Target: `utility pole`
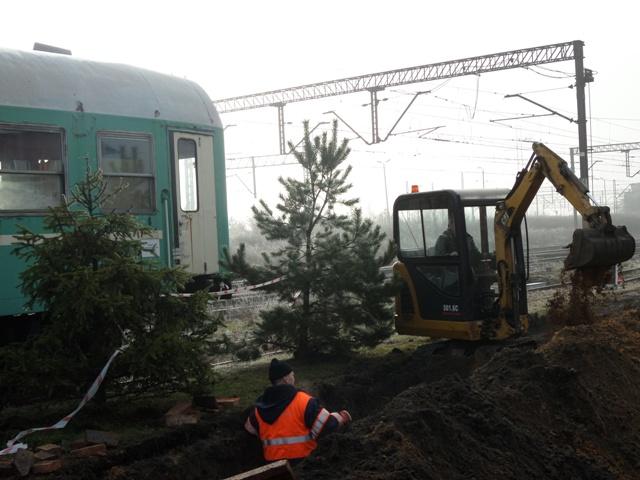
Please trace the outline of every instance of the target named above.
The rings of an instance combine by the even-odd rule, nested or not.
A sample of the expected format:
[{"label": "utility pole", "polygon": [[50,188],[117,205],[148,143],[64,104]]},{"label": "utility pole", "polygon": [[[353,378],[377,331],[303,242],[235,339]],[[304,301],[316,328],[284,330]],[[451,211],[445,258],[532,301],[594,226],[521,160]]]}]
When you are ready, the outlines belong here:
[{"label": "utility pole", "polygon": [[280,156],[286,154],[286,149],[285,130],[284,113],[284,109],[285,103],[280,102],[275,104],[277,108],[278,112],[279,139]]},{"label": "utility pole", "polygon": [[382,164],[385,193],[386,207],[387,220],[390,225],[391,222],[388,195],[387,185],[386,172],[386,165],[390,160],[391,159],[387,159],[387,160],[378,162]]},{"label": "utility pole", "polygon": [[588,169],[587,142],[586,116],[585,99],[585,73],[583,59],[583,49],[584,43],[577,39],[573,44],[575,67],[577,108],[578,120],[577,119],[578,127],[579,155],[580,169],[580,179],[587,189],[589,189]]},{"label": "utility pole", "polygon": [[251,161],[253,178],[253,190],[254,198],[257,198],[256,176],[256,174],[255,157],[251,157]]}]

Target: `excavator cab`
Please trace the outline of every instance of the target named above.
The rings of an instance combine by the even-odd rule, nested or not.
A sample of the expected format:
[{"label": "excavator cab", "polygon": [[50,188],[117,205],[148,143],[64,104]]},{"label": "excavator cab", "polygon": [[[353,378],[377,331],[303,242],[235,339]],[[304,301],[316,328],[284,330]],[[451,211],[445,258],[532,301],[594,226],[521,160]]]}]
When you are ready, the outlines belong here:
[{"label": "excavator cab", "polygon": [[472,190],[464,191],[445,190],[407,194],[398,197],[394,204],[394,237],[398,250],[398,260],[393,269],[402,280],[401,292],[396,299],[396,311],[395,322],[398,333],[405,334],[473,340],[480,338],[483,319],[495,315],[495,301],[498,287],[495,260],[495,244],[493,218],[496,205],[505,198],[509,190]]}]

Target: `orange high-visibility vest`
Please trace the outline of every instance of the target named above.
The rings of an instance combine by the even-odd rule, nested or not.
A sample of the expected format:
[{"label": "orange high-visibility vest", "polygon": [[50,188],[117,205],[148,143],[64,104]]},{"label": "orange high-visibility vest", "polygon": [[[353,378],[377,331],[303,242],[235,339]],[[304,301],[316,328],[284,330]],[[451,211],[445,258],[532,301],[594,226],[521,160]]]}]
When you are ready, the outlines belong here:
[{"label": "orange high-visibility vest", "polygon": [[316,439],[329,418],[330,413],[322,407],[310,429],[305,424],[304,417],[306,408],[311,396],[299,390],[291,402],[273,424],[266,423],[261,417],[256,408],[255,414],[259,427],[259,436],[263,446],[264,460],[271,461],[283,459],[293,459],[307,457],[317,446]]}]

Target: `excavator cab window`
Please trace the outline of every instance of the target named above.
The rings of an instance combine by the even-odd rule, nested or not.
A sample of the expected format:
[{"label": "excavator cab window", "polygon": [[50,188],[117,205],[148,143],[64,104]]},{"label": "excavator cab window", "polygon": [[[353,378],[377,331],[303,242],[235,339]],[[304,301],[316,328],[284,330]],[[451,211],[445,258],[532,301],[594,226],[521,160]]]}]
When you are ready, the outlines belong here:
[{"label": "excavator cab window", "polygon": [[[445,208],[422,208],[415,210],[399,210],[399,244],[401,256],[416,259],[414,265],[417,272],[428,282],[439,291],[450,296],[460,296],[460,269],[456,257],[459,249],[456,238],[454,214],[452,210]],[[434,257],[450,257],[445,262],[434,260]],[[419,262],[420,258],[427,262]]]}]

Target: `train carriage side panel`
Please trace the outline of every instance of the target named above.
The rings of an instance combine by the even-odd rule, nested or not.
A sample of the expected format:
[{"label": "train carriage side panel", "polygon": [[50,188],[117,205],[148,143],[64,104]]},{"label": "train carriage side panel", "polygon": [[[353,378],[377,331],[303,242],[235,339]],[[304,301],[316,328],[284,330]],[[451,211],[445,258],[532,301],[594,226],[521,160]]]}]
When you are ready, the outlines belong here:
[{"label": "train carriage side panel", "polygon": [[[0,317],[21,314],[25,300],[19,290],[19,274],[25,267],[12,253],[17,224],[21,224],[36,232],[43,232],[43,219],[47,206],[55,204],[61,193],[69,194],[71,188],[84,178],[87,160],[92,168],[101,168],[111,185],[124,181],[131,186],[117,197],[114,207],[132,212],[142,221],[152,227],[154,233],[149,240],[150,253],[169,266],[177,263],[174,255],[173,232],[179,221],[172,206],[178,199],[172,174],[171,131],[189,132],[210,142],[209,155],[201,160],[209,177],[213,171],[213,179],[202,178],[203,188],[212,193],[214,208],[209,205],[205,219],[208,238],[203,238],[199,248],[215,248],[215,265],[206,265],[209,272],[218,272],[217,258],[229,242],[227,212],[223,128],[214,106],[204,91],[193,82],[129,66],[100,63],[51,54],[0,50],[0,140],[0,181],[4,178],[4,187],[0,182]],[[8,153],[3,151],[2,133],[14,134],[13,142],[29,140],[32,149],[43,137],[27,132],[48,132],[45,140],[50,144],[59,138],[60,150],[48,165],[49,171],[25,170],[15,161],[10,165]],[[11,196],[8,187],[19,179],[27,186],[21,196]],[[17,160],[47,160],[32,152]],[[48,199],[39,200],[28,192],[48,193]],[[38,183],[47,184],[47,188],[37,190]]]}]

